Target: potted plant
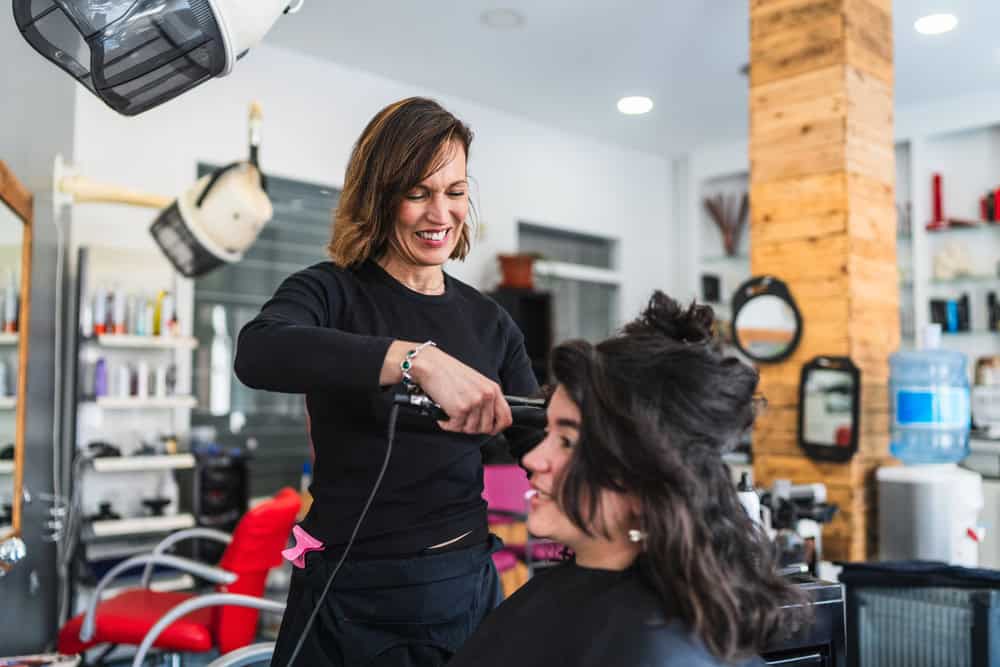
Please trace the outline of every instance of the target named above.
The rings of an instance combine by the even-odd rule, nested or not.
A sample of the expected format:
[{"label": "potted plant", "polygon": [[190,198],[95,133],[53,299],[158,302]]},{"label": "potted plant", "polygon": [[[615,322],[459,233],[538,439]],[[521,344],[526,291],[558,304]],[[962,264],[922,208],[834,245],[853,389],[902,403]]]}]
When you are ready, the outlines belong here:
[{"label": "potted plant", "polygon": [[501,274],[500,287],[518,289],[533,289],[533,266],[535,261],[542,258],[539,253],[527,252],[506,254],[502,253],[497,255],[500,266]]}]

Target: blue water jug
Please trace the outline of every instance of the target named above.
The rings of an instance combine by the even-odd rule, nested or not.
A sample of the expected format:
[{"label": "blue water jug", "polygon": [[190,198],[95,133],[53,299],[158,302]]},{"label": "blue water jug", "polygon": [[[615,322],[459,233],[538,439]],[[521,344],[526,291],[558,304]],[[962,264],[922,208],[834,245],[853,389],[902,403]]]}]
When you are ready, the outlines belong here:
[{"label": "blue water jug", "polygon": [[954,463],[962,460],[969,455],[969,434],[971,417],[969,381],[965,354],[940,348],[940,325],[930,325],[925,333],[923,349],[912,351],[899,351],[890,356],[890,393],[892,425],[890,452],[905,464]]}]

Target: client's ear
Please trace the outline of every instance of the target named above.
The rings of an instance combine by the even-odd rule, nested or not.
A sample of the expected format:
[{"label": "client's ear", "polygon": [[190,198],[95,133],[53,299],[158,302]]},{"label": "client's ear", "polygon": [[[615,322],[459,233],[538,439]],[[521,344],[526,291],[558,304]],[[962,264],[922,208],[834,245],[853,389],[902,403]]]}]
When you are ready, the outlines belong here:
[{"label": "client's ear", "polygon": [[642,505],[641,499],[631,493],[626,496],[628,510],[630,514],[630,518],[641,525],[643,516]]}]

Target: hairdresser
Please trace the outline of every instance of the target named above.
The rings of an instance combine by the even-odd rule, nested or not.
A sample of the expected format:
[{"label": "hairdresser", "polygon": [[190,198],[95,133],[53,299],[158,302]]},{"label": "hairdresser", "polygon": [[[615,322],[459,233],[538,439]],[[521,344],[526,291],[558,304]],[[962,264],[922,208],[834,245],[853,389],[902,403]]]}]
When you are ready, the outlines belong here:
[{"label": "hairdresser", "polygon": [[238,379],[255,389],[305,394],[315,452],[311,510],[295,532],[300,566],[295,568],[272,665],[285,667],[361,512],[384,460],[391,396],[412,381],[448,413],[449,421],[427,424],[401,416],[385,477],[358,535],[295,660],[296,665],[434,666],[444,664],[503,597],[491,556],[500,542],[488,533],[479,445],[512,424],[504,394],[528,395],[538,390],[519,329],[496,303],[443,271],[445,261],[465,258],[470,249],[470,202],[466,163],[473,134],[468,127],[434,101],[411,97],[384,108],[365,127],[350,157],[328,247],[330,260],[291,275],[240,333],[235,364]]}]

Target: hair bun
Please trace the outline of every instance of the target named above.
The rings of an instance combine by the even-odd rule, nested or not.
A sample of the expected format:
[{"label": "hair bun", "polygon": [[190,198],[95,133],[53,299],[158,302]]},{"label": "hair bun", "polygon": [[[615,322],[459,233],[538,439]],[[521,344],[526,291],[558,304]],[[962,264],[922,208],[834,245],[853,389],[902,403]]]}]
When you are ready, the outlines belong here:
[{"label": "hair bun", "polygon": [[685,309],[676,301],[658,289],[651,297],[647,306],[638,318],[624,327],[624,333],[628,335],[645,334],[658,334],[679,341],[690,343],[698,343],[711,340],[714,313],[711,307],[693,303]]}]

